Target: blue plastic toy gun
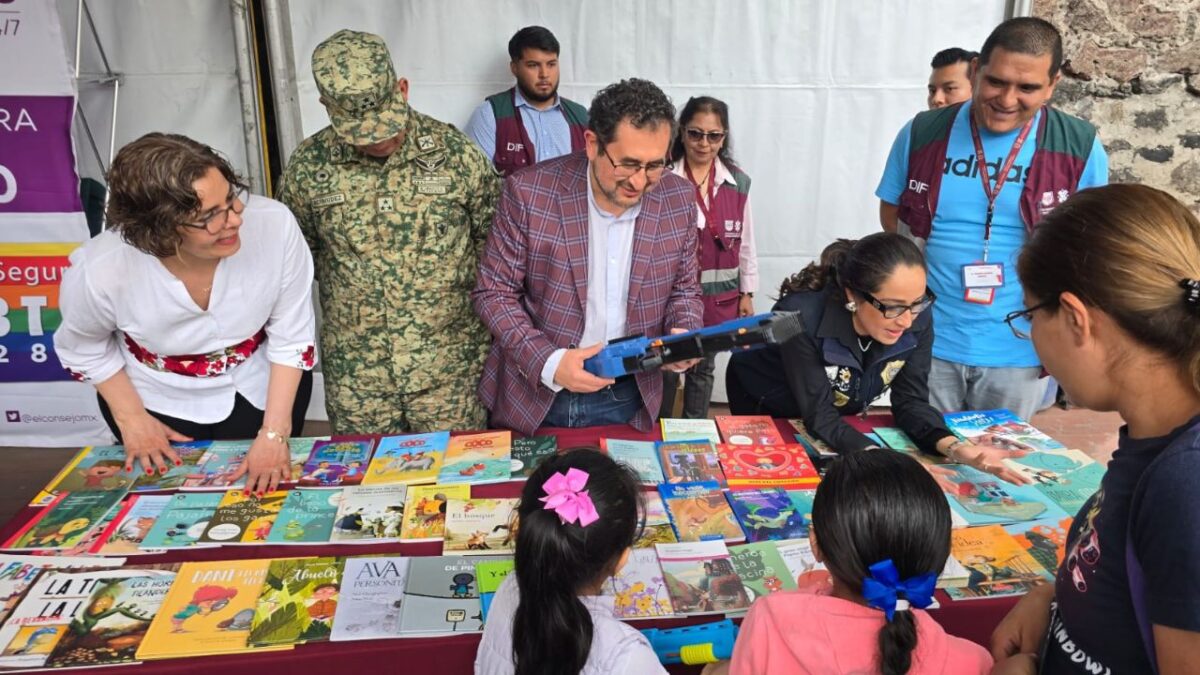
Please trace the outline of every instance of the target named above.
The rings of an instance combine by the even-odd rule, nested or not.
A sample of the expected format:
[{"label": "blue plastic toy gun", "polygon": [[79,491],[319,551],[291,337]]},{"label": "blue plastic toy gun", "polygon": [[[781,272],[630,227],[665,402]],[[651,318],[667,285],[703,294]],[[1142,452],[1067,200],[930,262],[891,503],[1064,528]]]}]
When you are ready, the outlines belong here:
[{"label": "blue plastic toy gun", "polygon": [[656,369],[666,364],[707,356],[718,352],[759,347],[769,344],[781,344],[802,331],[802,325],[797,313],[777,312],[739,318],[690,332],[653,338],[636,335],[612,341],[598,353],[585,361],[584,366],[587,371],[599,377],[612,378]]},{"label": "blue plastic toy gun", "polygon": [[727,619],[713,623],[669,629],[646,629],[642,631],[650,642],[661,663],[696,665],[730,659],[739,628],[731,620]]}]

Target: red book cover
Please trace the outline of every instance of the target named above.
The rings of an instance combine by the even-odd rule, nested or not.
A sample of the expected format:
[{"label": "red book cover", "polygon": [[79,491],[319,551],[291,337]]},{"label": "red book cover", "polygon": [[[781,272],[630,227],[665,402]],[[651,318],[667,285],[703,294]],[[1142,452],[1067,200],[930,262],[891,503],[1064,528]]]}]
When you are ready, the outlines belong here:
[{"label": "red book cover", "polygon": [[743,445],[721,444],[716,448],[730,490],[772,487],[794,489],[815,487],[821,479],[802,446],[798,444],[768,445]]},{"label": "red book cover", "polygon": [[67,497],[68,492],[61,492],[45,507],[40,510],[1,546],[6,549],[12,547],[56,506]]},{"label": "red book cover", "polygon": [[88,554],[98,554],[114,531],[123,523],[126,515],[133,507],[137,499],[136,495],[128,498],[120,505],[118,513],[99,535],[96,540],[88,550]]},{"label": "red book cover", "polygon": [[717,416],[714,420],[726,444],[736,445],[782,445],[786,443],[772,418],[768,416]]}]

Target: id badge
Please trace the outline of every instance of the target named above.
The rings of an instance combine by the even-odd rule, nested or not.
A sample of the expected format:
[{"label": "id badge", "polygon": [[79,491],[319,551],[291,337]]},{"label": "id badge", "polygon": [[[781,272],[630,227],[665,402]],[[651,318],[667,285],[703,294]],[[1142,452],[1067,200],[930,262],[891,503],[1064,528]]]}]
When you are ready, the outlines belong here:
[{"label": "id badge", "polygon": [[964,299],[968,302],[983,305],[991,305],[994,299],[995,288],[966,288]]},{"label": "id badge", "polygon": [[1004,286],[1004,263],[973,263],[962,265],[963,287],[968,290],[977,289],[992,289]]}]

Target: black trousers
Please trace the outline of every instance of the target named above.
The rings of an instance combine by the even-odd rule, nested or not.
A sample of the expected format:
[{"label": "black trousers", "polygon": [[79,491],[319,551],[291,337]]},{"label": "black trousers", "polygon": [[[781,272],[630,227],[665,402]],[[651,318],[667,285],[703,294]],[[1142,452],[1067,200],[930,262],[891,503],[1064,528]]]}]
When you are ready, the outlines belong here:
[{"label": "black trousers", "polygon": [[[226,419],[216,423],[203,424],[169,416],[150,410],[146,411],[177,432],[197,440],[234,440],[251,439],[256,436],[263,423],[264,411],[257,408],[239,394],[235,394],[234,408]],[[306,412],[312,394],[313,376],[312,371],[304,371],[296,395],[292,410],[292,431],[294,436],[301,436]],[[123,442],[120,431],[109,407],[103,397],[98,395],[98,399],[101,413],[106,423],[117,439],[118,444]]]}]

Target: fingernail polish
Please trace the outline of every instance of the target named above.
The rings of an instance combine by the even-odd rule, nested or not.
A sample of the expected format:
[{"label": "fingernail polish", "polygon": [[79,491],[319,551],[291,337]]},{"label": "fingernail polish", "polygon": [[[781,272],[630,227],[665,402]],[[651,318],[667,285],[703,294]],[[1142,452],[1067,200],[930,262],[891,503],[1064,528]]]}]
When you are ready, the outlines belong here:
[{"label": "fingernail polish", "polygon": [[166,475],[164,474],[166,474],[168,470],[167,467],[164,467],[160,468],[160,474]]},{"label": "fingernail polish", "polygon": [[153,470],[151,469],[146,469],[146,474],[149,475],[153,475]]},{"label": "fingernail polish", "polygon": [[180,466],[182,465],[182,461],[180,460],[176,460],[175,462],[175,466]]}]

